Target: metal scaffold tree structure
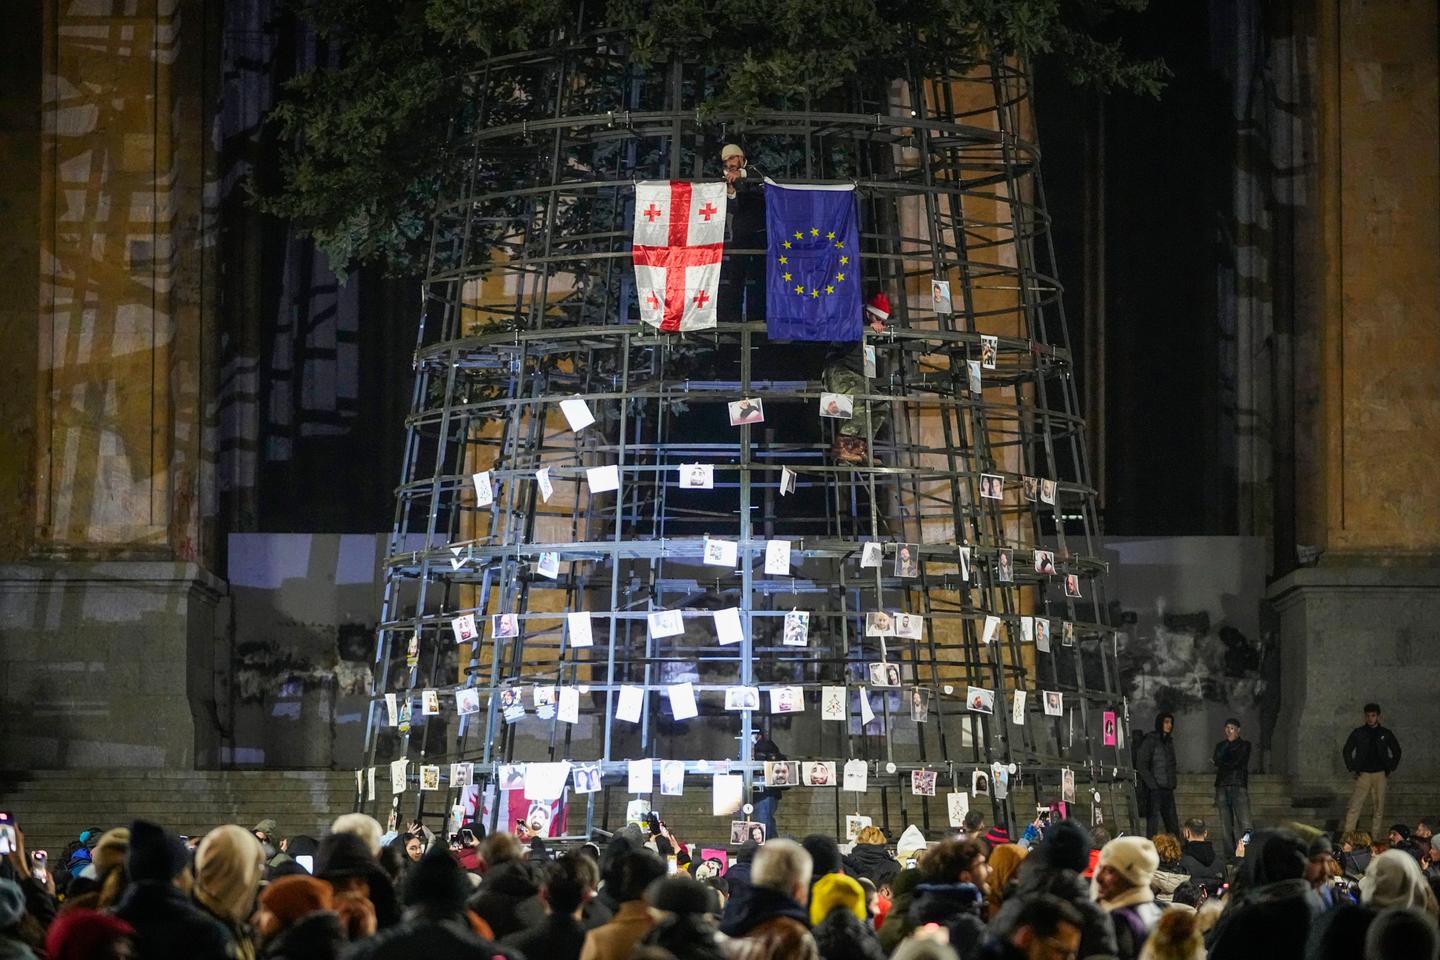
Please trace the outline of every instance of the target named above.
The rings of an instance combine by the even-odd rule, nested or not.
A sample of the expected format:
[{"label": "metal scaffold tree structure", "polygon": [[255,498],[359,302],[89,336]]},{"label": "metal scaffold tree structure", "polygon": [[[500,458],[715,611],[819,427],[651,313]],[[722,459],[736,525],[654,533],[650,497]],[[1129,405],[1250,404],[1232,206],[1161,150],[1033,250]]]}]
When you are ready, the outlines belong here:
[{"label": "metal scaffold tree structure", "polygon": [[[801,765],[806,784],[786,791],[781,822],[863,813],[891,831],[912,822],[937,832],[968,804],[991,821],[1023,826],[1037,807],[1067,801],[1076,817],[1134,816],[1125,717],[1098,551],[1096,510],[1039,169],[1027,75],[1010,59],[925,66],[924,75],[864,78],[830,98],[735,116],[702,109],[720,77],[714,66],[676,61],[640,65],[606,32],[557,37],[548,49],[497,59],[469,78],[469,112],[455,120],[453,170],[434,217],[415,359],[415,385],[386,581],[358,806],[395,820],[435,811],[508,824],[518,796],[545,797],[568,785],[551,833],[579,837],[624,823],[634,760],[668,761],[654,790],[725,794],[714,811],[720,833],[766,772],[753,753],[756,731]],[[853,406],[867,426],[868,454],[856,465],[831,453],[837,420],[819,415],[826,344],[774,342],[766,336],[763,238],[728,238],[718,325],[708,330],[665,334],[641,322],[631,244],[638,181],[717,182],[722,145],[734,141],[774,183],[853,184],[860,218],[854,280],[893,303],[885,332],[868,334],[875,369]],[[731,426],[731,401],[761,400],[764,420]],[[865,769],[865,792],[841,788],[846,761]]]}]

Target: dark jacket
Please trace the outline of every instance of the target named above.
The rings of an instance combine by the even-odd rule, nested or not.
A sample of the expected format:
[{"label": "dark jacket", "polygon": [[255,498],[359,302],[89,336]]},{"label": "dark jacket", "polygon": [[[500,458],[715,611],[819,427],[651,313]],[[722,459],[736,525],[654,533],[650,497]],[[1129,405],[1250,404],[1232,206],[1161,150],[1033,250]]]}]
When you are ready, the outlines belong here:
[{"label": "dark jacket", "polygon": [[732,863],[724,875],[729,887],[729,896],[722,912],[721,930],[726,930],[744,911],[752,889],[750,881],[752,864],[749,860]]},{"label": "dark jacket", "polygon": [[486,873],[478,892],[470,899],[468,906],[489,924],[496,937],[501,939],[522,929],[524,925],[519,909],[521,904],[537,896],[539,888],[533,866],[525,862],[515,861],[501,864]]},{"label": "dark jacket", "polygon": [[1198,883],[1205,887],[1211,896],[1216,895],[1220,887],[1224,882],[1224,864],[1217,855],[1213,845],[1208,839],[1199,841],[1188,841],[1183,845],[1180,863],[1182,870]]},{"label": "dark jacket", "polygon": [[373,937],[353,944],[344,955],[345,960],[468,960],[525,960],[519,952],[484,939],[474,933],[463,914],[441,916],[419,914],[410,916],[392,928],[381,931]]},{"label": "dark jacket", "polygon": [[909,926],[912,931],[930,923],[938,923],[948,929],[950,944],[962,958],[971,956],[977,949],[984,936],[985,925],[980,915],[985,900],[979,888],[969,883],[958,882],[945,884],[924,883],[917,887],[916,896],[909,910]]},{"label": "dark jacket", "polygon": [[726,953],[737,960],[818,960],[818,950],[808,928],[808,917],[804,908],[789,896],[767,888],[752,887],[743,910],[733,919],[722,926],[722,932],[732,938],[726,945]]},{"label": "dark jacket", "polygon": [[1145,737],[1136,757],[1136,769],[1148,790],[1173,789],[1176,785],[1176,761],[1172,736],[1164,734],[1162,730],[1163,720],[1171,715],[1163,712],[1155,721],[1155,732]]},{"label": "dark jacket", "polygon": [[1222,740],[1215,746],[1212,762],[1216,768],[1215,787],[1248,787],[1248,765],[1251,753],[1251,744],[1246,740],[1239,738],[1233,741]]},{"label": "dark jacket", "polygon": [[137,958],[143,960],[227,960],[230,937],[226,928],[218,921],[197,907],[180,891],[169,883],[146,882],[132,885],[122,895],[112,912],[136,929]]},{"label": "dark jacket", "polygon": [[1115,957],[1117,953],[1116,937],[1110,916],[1091,898],[1088,882],[1078,873],[1068,869],[1059,869],[1039,863],[1031,864],[1033,854],[1023,862],[1019,871],[1014,896],[1007,896],[998,915],[990,921],[990,930],[996,937],[1005,938],[1012,932],[1023,904],[1032,897],[1041,894],[1050,894],[1069,903],[1079,911],[1082,917],[1081,944],[1078,953],[1080,960],[1092,957]]},{"label": "dark jacket", "polygon": [[[549,917],[545,903],[537,897],[522,902],[517,906],[516,913],[519,919],[521,930],[528,930],[544,923]],[[581,923],[585,930],[593,929],[606,923],[613,918],[613,911],[597,897],[586,902],[582,910]]]},{"label": "dark jacket", "polygon": [[315,855],[315,877],[336,882],[351,877],[363,877],[369,889],[368,897],[375,910],[378,929],[385,930],[399,922],[400,910],[394,883],[372,854],[366,842],[356,835],[347,833],[332,833],[321,840]]},{"label": "dark jacket", "polygon": [[552,914],[544,918],[542,922],[511,934],[501,939],[504,945],[514,947],[527,957],[536,960],[578,960],[587,932],[586,926],[572,917]]},{"label": "dark jacket", "polygon": [[890,883],[900,869],[900,865],[883,844],[855,844],[850,854],[843,858],[844,871],[855,879],[864,878],[869,879],[878,887]]},{"label": "dark jacket", "polygon": [[825,960],[884,960],[886,955],[875,933],[868,925],[863,923],[847,908],[841,907],[831,911],[812,931],[821,957]]},{"label": "dark jacket", "polygon": [[1366,773],[1383,772],[1388,775],[1398,768],[1401,756],[1401,747],[1393,733],[1378,723],[1374,728],[1364,724],[1352,731],[1343,748],[1343,758],[1347,769],[1353,773]]},{"label": "dark jacket", "polygon": [[1307,860],[1305,844],[1296,837],[1284,831],[1264,831],[1254,835],[1231,891],[1231,899],[1207,939],[1210,960],[1238,960],[1260,957],[1266,960],[1303,960],[1308,932],[1322,912],[1320,900],[1304,877]]},{"label": "dark jacket", "polygon": [[[756,762],[776,762],[786,760],[786,756],[770,738],[763,737],[753,745],[752,756]],[[784,790],[780,788],[771,787],[767,785],[763,787],[757,785],[752,788],[752,796],[755,801],[766,797],[778,799],[783,796]]]},{"label": "dark jacket", "polygon": [[261,960],[336,960],[346,945],[345,934],[335,913],[322,912],[306,916],[276,937],[260,953]]},{"label": "dark jacket", "polygon": [[[708,915],[690,914],[676,914],[662,920],[643,938],[642,943],[663,950],[676,960],[725,960],[726,955],[719,940],[715,923]],[[548,958],[532,956],[531,960],[548,960]]]}]

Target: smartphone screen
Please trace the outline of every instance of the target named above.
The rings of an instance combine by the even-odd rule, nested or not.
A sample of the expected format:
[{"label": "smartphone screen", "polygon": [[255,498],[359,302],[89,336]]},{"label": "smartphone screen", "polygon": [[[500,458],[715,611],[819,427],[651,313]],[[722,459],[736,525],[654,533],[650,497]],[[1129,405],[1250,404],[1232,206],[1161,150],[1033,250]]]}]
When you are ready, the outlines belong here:
[{"label": "smartphone screen", "polygon": [[296,862],[308,872],[313,874],[314,866],[314,860],[313,856],[307,855],[302,855],[294,858]]}]

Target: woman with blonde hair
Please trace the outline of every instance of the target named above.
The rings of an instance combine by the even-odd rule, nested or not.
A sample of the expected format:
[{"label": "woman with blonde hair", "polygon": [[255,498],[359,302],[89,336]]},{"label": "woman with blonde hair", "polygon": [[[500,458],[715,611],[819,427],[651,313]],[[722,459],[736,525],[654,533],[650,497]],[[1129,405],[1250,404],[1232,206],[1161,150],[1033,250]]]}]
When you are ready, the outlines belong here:
[{"label": "woman with blonde hair", "polygon": [[264,868],[264,854],[259,840],[250,832],[234,824],[217,827],[204,837],[196,852],[193,895],[197,905],[216,919],[226,928],[233,946],[232,955],[242,960],[256,960],[256,951],[248,922],[255,911],[257,895]]},{"label": "woman with blonde hair", "polygon": [[866,826],[859,831],[851,853],[843,858],[844,869],[851,877],[869,879],[878,888],[890,885],[900,869],[900,864],[887,850],[885,833],[873,826]]}]

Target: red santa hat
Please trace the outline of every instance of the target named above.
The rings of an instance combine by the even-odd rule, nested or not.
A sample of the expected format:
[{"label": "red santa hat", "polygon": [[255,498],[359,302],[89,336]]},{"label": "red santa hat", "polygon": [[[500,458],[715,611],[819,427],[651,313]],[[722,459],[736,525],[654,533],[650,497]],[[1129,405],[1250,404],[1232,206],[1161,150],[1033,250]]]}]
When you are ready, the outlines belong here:
[{"label": "red santa hat", "polygon": [[883,292],[879,292],[870,299],[865,309],[866,313],[882,321],[887,320],[890,315],[890,303],[887,295]]}]

